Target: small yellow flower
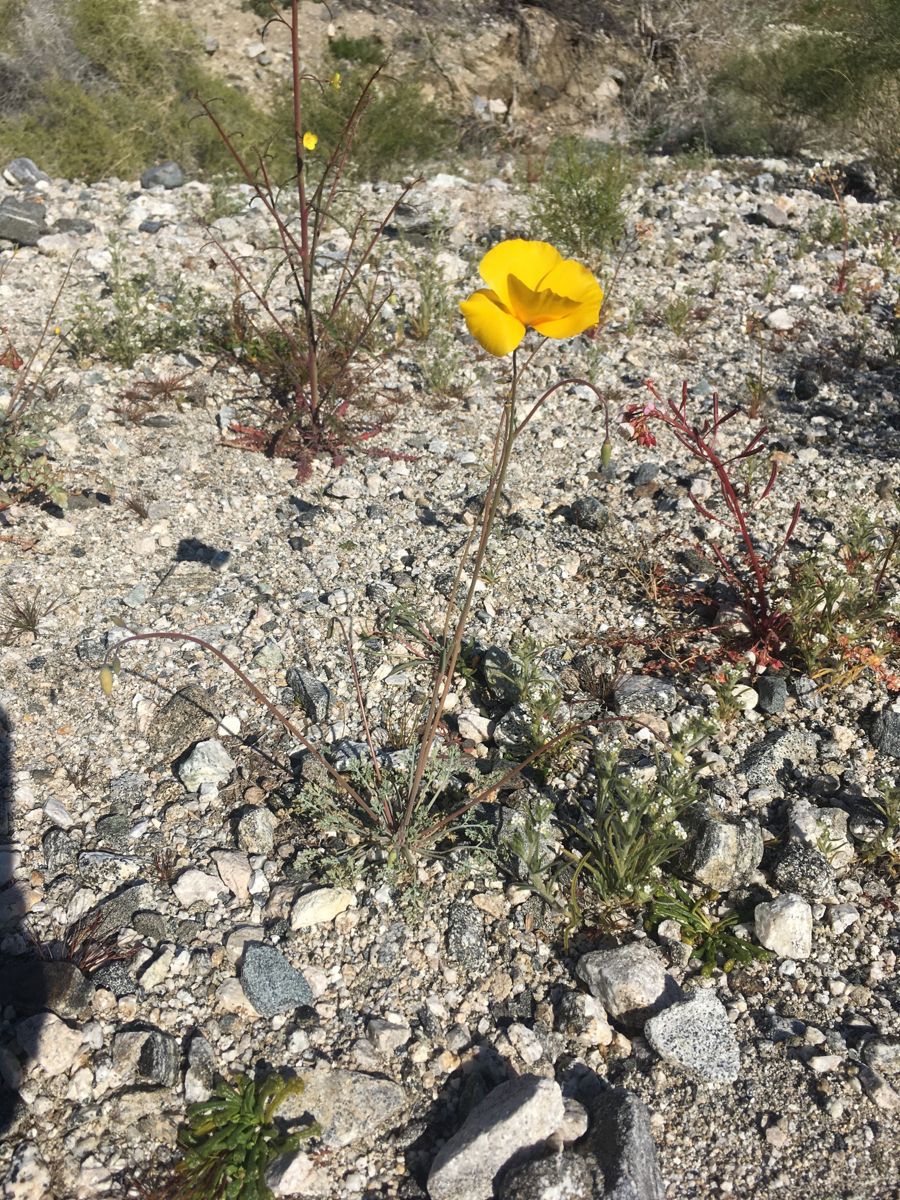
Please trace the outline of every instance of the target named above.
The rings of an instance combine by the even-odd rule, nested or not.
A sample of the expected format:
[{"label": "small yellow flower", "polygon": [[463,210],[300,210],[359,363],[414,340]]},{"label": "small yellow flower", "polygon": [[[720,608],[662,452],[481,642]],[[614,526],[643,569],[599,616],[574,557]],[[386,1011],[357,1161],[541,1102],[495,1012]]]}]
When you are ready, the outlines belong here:
[{"label": "small yellow flower", "polygon": [[331,87],[335,90],[339,90],[341,86],[341,75],[339,71],[335,71],[329,82]]},{"label": "small yellow flower", "polygon": [[583,332],[598,322],[603,293],[593,274],[580,263],[562,257],[556,249],[546,242],[511,239],[494,246],[481,260],[478,271],[488,287],[476,291],[460,305],[470,333],[491,354],[503,357],[520,344],[529,326],[545,337],[567,339]]},{"label": "small yellow flower", "polygon": [[310,131],[306,131],[303,135],[302,142],[304,149],[310,152],[315,151],[318,143],[318,136],[314,133]]}]

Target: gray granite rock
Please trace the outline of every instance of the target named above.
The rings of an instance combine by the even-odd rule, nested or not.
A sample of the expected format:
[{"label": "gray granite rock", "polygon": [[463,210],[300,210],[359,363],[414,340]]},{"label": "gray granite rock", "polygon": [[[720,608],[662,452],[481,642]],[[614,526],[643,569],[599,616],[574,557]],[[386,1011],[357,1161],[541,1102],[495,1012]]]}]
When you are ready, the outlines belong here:
[{"label": "gray granite rock", "polygon": [[688,871],[696,881],[723,893],[746,881],[761,863],[764,848],[762,830],[758,822],[753,818],[734,820],[712,818],[702,821],[695,833],[686,855]]},{"label": "gray granite rock", "polygon": [[750,787],[778,787],[779,775],[786,767],[811,761],[816,753],[817,741],[814,735],[800,727],[774,733],[750,748],[739,768],[745,776]]},{"label": "gray granite rock", "polygon": [[184,172],[176,162],[170,160],[144,170],[140,178],[141,186],[145,189],[160,187],[167,190],[179,188],[185,184]]},{"label": "gray granite rock", "polygon": [[237,838],[239,846],[248,854],[272,855],[274,847],[274,833],[278,822],[274,814],[267,808],[260,806],[245,809],[240,814],[237,821]]},{"label": "gray granite rock", "polygon": [[362,1141],[368,1141],[400,1124],[409,1107],[410,1099],[403,1087],[389,1079],[362,1072],[322,1066],[304,1075],[305,1088],[302,1094],[288,1096],[279,1109],[279,1117],[290,1123],[310,1114],[320,1123],[322,1143],[332,1150]]},{"label": "gray granite rock", "polygon": [[643,1032],[653,1049],[667,1062],[682,1068],[695,1078],[714,1085],[732,1083],[740,1073],[740,1058],[737,1041],[723,1005],[710,989],[700,989],[681,1002],[673,1004],[647,1022]]},{"label": "gray granite rock", "polygon": [[812,902],[835,899],[837,886],[835,872],[825,855],[813,846],[791,839],[779,852],[773,868],[773,878],[778,887],[787,892],[794,892]]},{"label": "gray granite rock", "polygon": [[509,1081],[492,1090],[482,1102],[473,1109],[463,1124],[438,1153],[428,1177],[427,1189],[431,1200],[491,1200],[498,1175],[518,1162],[539,1152],[545,1142],[561,1125],[565,1113],[560,1086],[552,1080],[526,1075]]},{"label": "gray granite rock", "polygon": [[482,970],[487,963],[487,947],[485,937],[483,915],[471,905],[457,902],[450,906],[447,935],[447,947],[450,958],[458,964],[471,970]]},{"label": "gray granite rock", "polygon": [[296,702],[306,715],[313,721],[319,723],[327,720],[330,712],[331,700],[330,690],[312,673],[303,669],[291,667],[286,671],[286,680]]},{"label": "gray granite rock", "polygon": [[247,944],[240,972],[240,979],[245,995],[254,1008],[261,1016],[270,1017],[311,1003],[313,998],[312,992],[304,976],[290,964],[283,954],[272,946],[256,943]]},{"label": "gray granite rock", "polygon": [[147,733],[148,742],[155,751],[170,761],[179,756],[192,745],[210,738],[216,731],[224,711],[220,703],[213,695],[197,685],[191,684],[181,689],[168,699],[158,712]]},{"label": "gray granite rock", "polygon": [[591,1200],[602,1195],[602,1173],[598,1180],[598,1166],[576,1151],[564,1151],[550,1157],[527,1162],[504,1173],[497,1191],[498,1200]]},{"label": "gray granite rock", "polygon": [[615,710],[621,716],[629,716],[644,712],[667,714],[673,710],[677,702],[677,694],[672,682],[647,675],[627,675],[617,681],[613,689],[612,703]]}]

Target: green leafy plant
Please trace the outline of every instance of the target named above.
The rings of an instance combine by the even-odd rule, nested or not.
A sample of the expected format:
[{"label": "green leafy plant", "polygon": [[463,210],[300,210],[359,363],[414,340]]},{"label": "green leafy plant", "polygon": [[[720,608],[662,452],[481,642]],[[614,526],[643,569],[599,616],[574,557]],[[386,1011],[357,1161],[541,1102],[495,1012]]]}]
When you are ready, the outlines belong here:
[{"label": "green leafy plant", "polygon": [[714,915],[713,910],[719,896],[713,892],[706,892],[695,898],[684,884],[675,878],[656,891],[650,902],[648,916],[648,925],[655,930],[663,920],[674,920],[681,928],[681,940],[691,948],[692,955],[702,962],[701,975],[708,976],[718,967],[727,972],[736,966],[771,959],[770,952],[733,932],[733,928],[740,920],[736,911],[728,911],[723,915]]},{"label": "green leafy plant", "polygon": [[231,1082],[221,1081],[208,1100],[188,1106],[186,1126],[179,1133],[178,1144],[183,1156],[175,1167],[175,1194],[179,1200],[270,1200],[272,1194],[265,1182],[265,1172],[276,1156],[298,1149],[301,1140],[318,1135],[319,1127],[314,1123],[290,1134],[282,1130],[275,1121],[277,1110],[288,1096],[301,1094],[304,1088],[303,1080],[270,1074],[261,1083],[248,1076],[239,1076]]},{"label": "green leafy plant", "polygon": [[680,820],[697,798],[696,773],[684,762],[657,756],[652,778],[648,780],[627,770],[617,750],[598,755],[594,764],[595,778],[594,801],[582,803],[578,820],[565,824],[569,845],[563,855],[573,867],[570,884],[570,911],[574,922],[583,920],[585,889],[599,906],[601,919],[607,919],[618,910],[640,909],[654,897],[663,870],[679,853],[687,837]]},{"label": "green leafy plant", "polygon": [[881,821],[882,827],[879,833],[861,847],[859,855],[862,862],[882,869],[892,878],[896,878],[900,873],[900,787],[894,785],[889,781],[883,780],[878,784],[879,798],[871,802]]},{"label": "green leafy plant", "polygon": [[846,686],[868,669],[894,688],[900,687],[900,681],[890,668],[890,662],[900,649],[900,615],[896,603],[896,575],[900,557],[900,523],[890,524],[873,519],[869,513],[858,509],[853,515],[851,527],[838,556],[808,556],[792,566],[785,595],[791,617],[788,632],[790,646],[808,674],[822,686]]},{"label": "green leafy plant", "polygon": [[561,140],[548,159],[545,172],[532,197],[532,219],[549,240],[584,259],[604,259],[618,244],[625,233],[626,217],[623,204],[632,173],[622,151],[596,147],[579,139],[569,137]]},{"label": "green leafy plant", "polygon": [[113,240],[110,247],[111,261],[104,293],[98,298],[83,295],[77,303],[72,324],[64,339],[72,353],[79,357],[104,359],[130,368],[141,355],[151,352],[178,352],[196,340],[198,328],[211,309],[202,291],[189,285],[182,277],[160,280],[152,264],[141,272],[128,272],[121,249]]}]

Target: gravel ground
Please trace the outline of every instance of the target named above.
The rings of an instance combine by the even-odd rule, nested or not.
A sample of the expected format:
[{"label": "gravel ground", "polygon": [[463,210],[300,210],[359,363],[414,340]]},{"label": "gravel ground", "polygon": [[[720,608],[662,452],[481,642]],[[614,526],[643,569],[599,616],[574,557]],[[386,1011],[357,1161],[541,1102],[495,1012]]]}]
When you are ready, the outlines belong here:
[{"label": "gravel ground", "polygon": [[[380,332],[391,349],[363,393],[393,421],[342,464],[316,458],[304,479],[291,463],[224,446],[231,421],[252,422],[258,382],[187,335],[183,346],[117,368],[78,341],[79,307],[111,304],[115,273],[149,275],[150,314],[186,306],[195,327],[230,296],[228,273],[204,223],[213,195],[197,181],[169,191],[121,181],[38,184],[48,229],[33,247],[0,240],[2,323],[16,347],[32,347],[68,270],[56,316],[64,341],[45,378],[47,431],[67,505],[9,507],[2,515],[0,565],[7,594],[44,612],[34,632],[8,627],[0,644],[8,845],[0,853],[0,949],[8,966],[0,1025],[0,1072],[8,1088],[0,1166],[7,1198],[124,1196],[126,1168],[143,1178],[169,1155],[187,1103],[207,1095],[214,1076],[263,1067],[303,1074],[309,1091],[283,1110],[294,1121],[309,1110],[324,1128],[273,1186],[276,1195],[343,1197],[490,1196],[534,1196],[601,1194],[572,1181],[596,1159],[609,1194],[640,1197],[886,1197],[900,1194],[896,881],[861,861],[878,780],[896,780],[900,711],[886,680],[865,672],[843,689],[817,690],[795,674],[784,689],[739,659],[731,681],[751,688],[732,713],[719,710],[710,669],[686,658],[654,673],[652,637],[681,616],[654,587],[679,572],[690,588],[711,574],[693,550],[711,481],[664,430],[653,448],[619,434],[621,412],[646,400],[645,377],[670,395],[688,378],[694,405],[747,400],[754,383],[782,473],[756,518],[759,539],[777,545],[799,500],[802,513],[786,557],[838,551],[856,509],[896,522],[900,416],[896,359],[897,204],[845,202],[852,235],[846,251],[821,237],[838,210],[804,164],[738,162],[685,170],[651,163],[631,197],[630,236],[600,336],[547,346],[520,385],[527,396],[564,378],[591,378],[609,402],[615,450],[610,468],[601,462],[605,415],[586,386],[563,386],[519,439],[470,626],[481,653],[531,640],[567,711],[593,721],[599,743],[619,740],[604,716],[639,717],[633,748],[711,714],[717,723],[695,752],[711,810],[692,837],[727,824],[749,846],[747,863],[709,853],[750,939],[768,938],[773,956],[704,977],[683,942],[624,924],[575,930],[481,849],[460,846],[416,866],[414,885],[326,866],[339,843],[297,812],[312,784],[298,747],[208,653],[162,640],[129,647],[110,698],[100,692],[97,667],[128,628],[198,634],[226,652],[271,699],[291,703],[309,738],[344,754],[363,736],[349,657],[335,617],[349,625],[375,740],[397,749],[428,681],[386,619],[397,603],[436,623],[486,482],[505,364],[486,360],[459,323],[422,346],[407,335],[423,272],[441,272],[453,303],[476,285],[478,258],[497,239],[537,232],[509,172],[433,176],[415,190],[379,263],[390,294]],[[477,671],[454,690],[448,725],[472,771],[515,738],[515,697]],[[235,212],[213,221],[212,234],[262,282],[275,262],[267,224],[235,189]],[[128,955],[85,970],[41,959],[80,917]],[[603,1140],[605,1084],[644,1101],[612,1159],[589,1140]],[[551,1138],[567,1187],[501,1173]],[[590,783],[578,758],[542,785],[557,811]],[[494,1166],[480,1184],[460,1145],[440,1148],[473,1111],[484,1127],[471,1157]],[[504,794],[484,812],[500,843],[522,797]],[[516,1076],[526,1080],[504,1096],[518,1133],[478,1109]],[[438,399],[429,385],[442,358],[453,365],[458,395]],[[126,397],[148,379],[180,380],[147,405]],[[394,190],[380,184],[359,189],[370,211],[382,210]],[[741,416],[722,442],[739,450],[754,426]],[[585,689],[584,663],[607,676],[605,693]],[[289,292],[277,275],[273,303],[289,312]],[[347,243],[336,233],[322,251],[339,258]],[[30,190],[3,183],[0,202]]]}]

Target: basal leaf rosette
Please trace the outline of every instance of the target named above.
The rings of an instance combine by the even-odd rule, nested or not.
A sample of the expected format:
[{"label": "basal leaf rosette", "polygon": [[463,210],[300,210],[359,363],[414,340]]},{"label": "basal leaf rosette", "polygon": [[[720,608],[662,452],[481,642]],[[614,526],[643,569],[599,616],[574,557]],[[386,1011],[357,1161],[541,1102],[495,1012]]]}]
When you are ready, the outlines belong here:
[{"label": "basal leaf rosette", "polygon": [[602,289],[592,273],[578,261],[564,258],[554,247],[545,242],[510,239],[497,244],[481,260],[478,271],[488,288],[479,289],[460,305],[470,333],[492,356],[505,356],[517,348],[529,327],[548,338],[569,339],[597,324],[603,297]]}]

